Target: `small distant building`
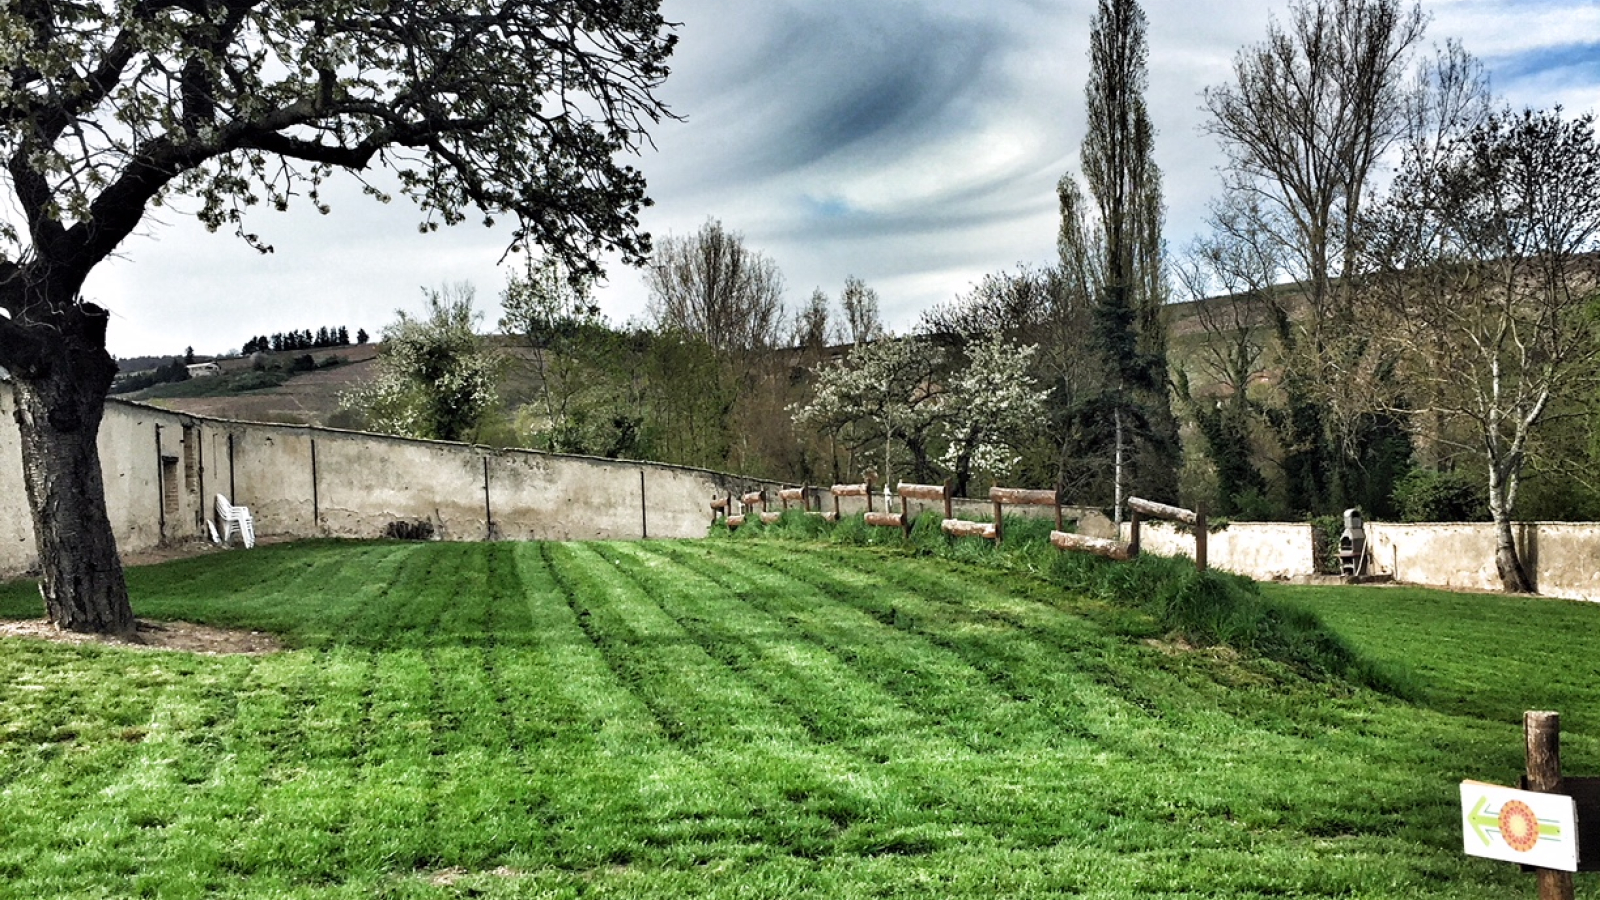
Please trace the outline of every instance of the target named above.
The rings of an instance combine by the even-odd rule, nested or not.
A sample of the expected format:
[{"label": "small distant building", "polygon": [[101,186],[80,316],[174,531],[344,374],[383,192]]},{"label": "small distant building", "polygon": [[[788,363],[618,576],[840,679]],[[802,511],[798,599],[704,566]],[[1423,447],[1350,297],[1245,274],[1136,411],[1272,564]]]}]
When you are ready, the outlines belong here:
[{"label": "small distant building", "polygon": [[221,368],[216,362],[203,362],[186,365],[188,373],[191,378],[195,378],[217,376],[221,374]]}]

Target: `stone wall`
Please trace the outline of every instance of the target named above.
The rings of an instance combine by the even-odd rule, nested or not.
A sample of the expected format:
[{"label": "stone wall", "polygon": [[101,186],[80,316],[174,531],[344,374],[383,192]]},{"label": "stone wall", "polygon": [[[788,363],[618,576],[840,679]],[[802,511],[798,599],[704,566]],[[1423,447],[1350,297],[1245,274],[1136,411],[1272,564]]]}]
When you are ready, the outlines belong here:
[{"label": "stone wall", "polygon": [[[711,498],[765,487],[775,499],[777,486],[730,474],[673,466],[422,441],[320,428],[234,422],[183,415],[140,404],[111,400],[99,436],[108,508],[120,549],[134,553],[203,536],[216,494],[252,509],[258,533],[267,537],[382,537],[393,523],[425,523],[436,537],[454,540],[692,538],[706,534]],[[1492,527],[1487,524],[1368,524],[1370,571],[1410,583],[1490,590],[1498,588]],[[1600,601],[1600,523],[1529,523],[1519,526],[1519,539],[1541,594]],[[1209,537],[1209,564],[1261,580],[1286,580],[1314,573],[1311,526],[1288,523],[1234,523]],[[0,578],[31,570],[38,561],[21,476],[20,454],[9,385],[0,382]],[[1142,541],[1147,553],[1193,555],[1193,537],[1157,521],[1143,524]],[[1109,537],[1114,528],[1094,509],[1067,508],[1081,532]],[[985,500],[956,501],[957,516],[979,519],[993,510]],[[1007,507],[1008,514],[1053,515],[1047,507]],[[813,508],[832,505],[825,488],[813,489]],[[841,506],[847,515],[865,506],[861,498],[847,498]]]},{"label": "stone wall", "polygon": [[[1404,582],[1481,590],[1500,590],[1501,584],[1495,563],[1495,538],[1493,526],[1486,523],[1456,524],[1412,524],[1370,523],[1365,526],[1368,536],[1370,568]],[[1524,562],[1540,594],[1568,599],[1600,600],[1600,523],[1535,522],[1517,524],[1517,540]]]},{"label": "stone wall", "polygon": [[[1247,523],[1233,522],[1224,529],[1208,533],[1207,558],[1209,566],[1260,580],[1285,580],[1310,575],[1313,571],[1312,530],[1308,523]],[[1158,555],[1194,557],[1195,549],[1194,535],[1167,522],[1143,521],[1140,530],[1141,551]],[[1121,532],[1123,541],[1130,539],[1130,526],[1125,523]]]},{"label": "stone wall", "polygon": [[[1427,523],[1407,524],[1367,522],[1368,554],[1367,573],[1390,576],[1402,583],[1477,590],[1500,590],[1500,582],[1494,560],[1494,531],[1490,523]],[[1518,541],[1540,594],[1559,598],[1600,601],[1600,523],[1519,523]],[[1305,524],[1236,522],[1209,535],[1208,560],[1210,566],[1260,580],[1288,580],[1315,575],[1311,527]],[[1193,556],[1193,536],[1162,522],[1141,524],[1142,550],[1163,555]]]},{"label": "stone wall", "polygon": [[[414,440],[329,429],[211,420],[112,399],[107,405],[99,439],[109,515],[121,550],[135,552],[207,536],[206,522],[218,493],[252,510],[258,536],[380,538],[393,523],[425,523],[436,537],[455,540],[508,539],[683,538],[704,536],[710,521],[710,497],[776,486],[733,475],[683,467]],[[0,577],[29,571],[37,565],[9,386],[0,387]]]}]

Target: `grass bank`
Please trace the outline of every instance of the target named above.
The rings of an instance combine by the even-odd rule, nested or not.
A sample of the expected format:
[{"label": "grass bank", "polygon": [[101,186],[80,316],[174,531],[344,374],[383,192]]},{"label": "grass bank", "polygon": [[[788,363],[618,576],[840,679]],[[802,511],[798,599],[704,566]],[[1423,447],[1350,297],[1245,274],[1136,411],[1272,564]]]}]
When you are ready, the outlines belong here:
[{"label": "grass bank", "polygon": [[791,510],[770,526],[754,520],[731,532],[723,523],[713,529],[713,537],[741,540],[775,539],[861,547],[933,557],[992,571],[1035,577],[1070,592],[1099,600],[1131,614],[1119,624],[1126,630],[1153,629],[1172,639],[1198,646],[1224,646],[1287,664],[1304,676],[1340,678],[1404,697],[1412,690],[1406,666],[1355,652],[1346,641],[1326,628],[1313,610],[1263,593],[1254,581],[1217,570],[1197,572],[1188,559],[1144,555],[1130,562],[1116,562],[1085,553],[1057,551],[1047,540],[1053,523],[1036,517],[1007,517],[1001,544],[975,537],[953,538],[940,531],[941,516],[930,512],[918,517],[909,536],[894,528],[868,526],[859,514],[835,523]]},{"label": "grass bank", "polygon": [[[1058,585],[1051,576],[870,547],[741,538],[730,541],[538,544],[295,544],[221,554],[130,571],[138,614],[277,631],[294,649],[274,656],[225,658],[0,639],[0,892],[17,896],[715,898],[782,897],[1501,897],[1532,888],[1516,867],[1462,857],[1453,784],[1465,777],[1505,781],[1521,763],[1515,724],[1411,703],[1264,657],[1176,646],[1152,613]],[[1564,747],[1570,769],[1600,771],[1595,732],[1574,729]],[[38,616],[32,585],[0,585],[0,617]],[[1548,629],[1537,611],[1479,634],[1487,666],[1505,629]]]}]

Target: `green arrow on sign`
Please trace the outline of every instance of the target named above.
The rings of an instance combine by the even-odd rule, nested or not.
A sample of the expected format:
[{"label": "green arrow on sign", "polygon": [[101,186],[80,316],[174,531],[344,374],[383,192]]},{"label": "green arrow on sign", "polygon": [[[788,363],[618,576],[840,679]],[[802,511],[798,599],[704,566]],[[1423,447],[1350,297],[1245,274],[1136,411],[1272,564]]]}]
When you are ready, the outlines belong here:
[{"label": "green arrow on sign", "polygon": [[[1491,827],[1498,829],[1499,823],[1499,814],[1488,814],[1483,812],[1489,801],[1488,797],[1482,797],[1475,806],[1468,817],[1468,821],[1485,846],[1489,846],[1493,843],[1484,828]],[[1538,834],[1543,837],[1560,837],[1561,831],[1559,824],[1547,824],[1541,821],[1538,826]]]},{"label": "green arrow on sign", "polygon": [[1469,822],[1485,846],[1491,846],[1492,842],[1484,829],[1489,826],[1498,827],[1498,816],[1483,815],[1483,810],[1488,802],[1488,797],[1481,797],[1468,817]]}]

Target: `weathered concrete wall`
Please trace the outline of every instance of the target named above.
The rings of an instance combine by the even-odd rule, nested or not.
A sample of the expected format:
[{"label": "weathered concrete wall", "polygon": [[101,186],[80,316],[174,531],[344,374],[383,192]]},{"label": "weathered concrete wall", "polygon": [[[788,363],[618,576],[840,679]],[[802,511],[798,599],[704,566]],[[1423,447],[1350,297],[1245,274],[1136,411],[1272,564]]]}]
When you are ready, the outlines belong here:
[{"label": "weathered concrete wall", "polygon": [[[259,536],[377,538],[394,522],[428,522],[436,536],[455,540],[507,539],[682,538],[703,536],[710,521],[710,497],[778,486],[723,473],[681,467],[420,441],[326,429],[209,420],[115,400],[108,402],[99,440],[109,515],[121,550],[135,553],[171,542],[203,538],[217,493],[252,510]],[[0,577],[30,571],[38,562],[21,476],[20,454],[9,385],[0,387]]]},{"label": "weathered concrete wall", "polygon": [[[259,535],[295,537],[378,537],[392,522],[428,522],[438,537],[456,540],[507,539],[682,538],[703,536],[710,520],[709,499],[765,487],[775,499],[777,486],[723,473],[654,464],[481,448],[314,428],[208,420],[131,403],[108,401],[99,441],[109,513],[120,547],[127,553],[203,536],[216,493],[253,509]],[[1498,588],[1490,524],[1368,524],[1370,571],[1411,583],[1490,590]],[[1530,523],[1519,526],[1519,539],[1541,594],[1600,601],[1600,523]],[[1261,580],[1290,578],[1314,572],[1309,524],[1236,523],[1210,535],[1209,564]],[[0,382],[0,577],[28,571],[37,564],[23,484],[11,386]],[[1147,552],[1192,556],[1193,538],[1162,523],[1145,523],[1141,539]],[[1115,532],[1095,509],[1068,508],[1081,532],[1101,536]],[[976,519],[993,511],[985,500],[957,501],[957,516]],[[1046,507],[1007,507],[1020,515],[1053,515]],[[841,507],[848,514],[864,508],[863,498],[846,498]],[[831,509],[831,495],[818,488],[811,503]]]},{"label": "weathered concrete wall", "polygon": [[[1410,524],[1367,522],[1368,554],[1367,573],[1392,576],[1398,582],[1452,588],[1495,591],[1502,588],[1494,560],[1495,538],[1491,523],[1424,523]],[[1516,536],[1540,595],[1600,602],[1600,523],[1519,523]],[[1315,572],[1310,525],[1286,523],[1235,523],[1209,536],[1208,561],[1214,567],[1260,580],[1280,580],[1310,575]],[[1161,522],[1141,525],[1141,541],[1144,551],[1164,555],[1193,556],[1193,537]],[[1125,524],[1122,539],[1129,535]]]},{"label": "weathered concrete wall", "polygon": [[0,381],[0,575],[28,567],[22,564],[25,559],[30,566],[37,557],[31,522],[22,481],[19,437],[14,425],[15,409],[13,397],[9,386]]},{"label": "weathered concrete wall", "polygon": [[[1494,559],[1496,541],[1491,523],[1452,524],[1412,524],[1370,523],[1366,525],[1372,569],[1409,583],[1498,591],[1501,585]],[[1600,600],[1600,524],[1537,522],[1517,525],[1517,541],[1539,594],[1570,599]]]},{"label": "weathered concrete wall", "polygon": [[[1207,558],[1209,566],[1260,580],[1283,580],[1311,574],[1314,570],[1311,526],[1307,524],[1232,522],[1224,529],[1208,533]],[[1141,522],[1141,551],[1160,555],[1194,557],[1195,541],[1192,533],[1180,530],[1169,522]],[[1130,526],[1125,523],[1122,527],[1122,541],[1130,538]]]},{"label": "weathered concrete wall", "polygon": [[[156,547],[163,539],[194,534],[201,525],[201,505],[193,484],[185,482],[198,476],[195,431],[179,418],[149,407],[110,403],[98,437],[108,514],[122,549],[136,551]],[[19,437],[14,424],[15,403],[9,385],[0,384],[0,465],[0,574],[11,574],[35,567],[37,556],[22,477]]]}]

